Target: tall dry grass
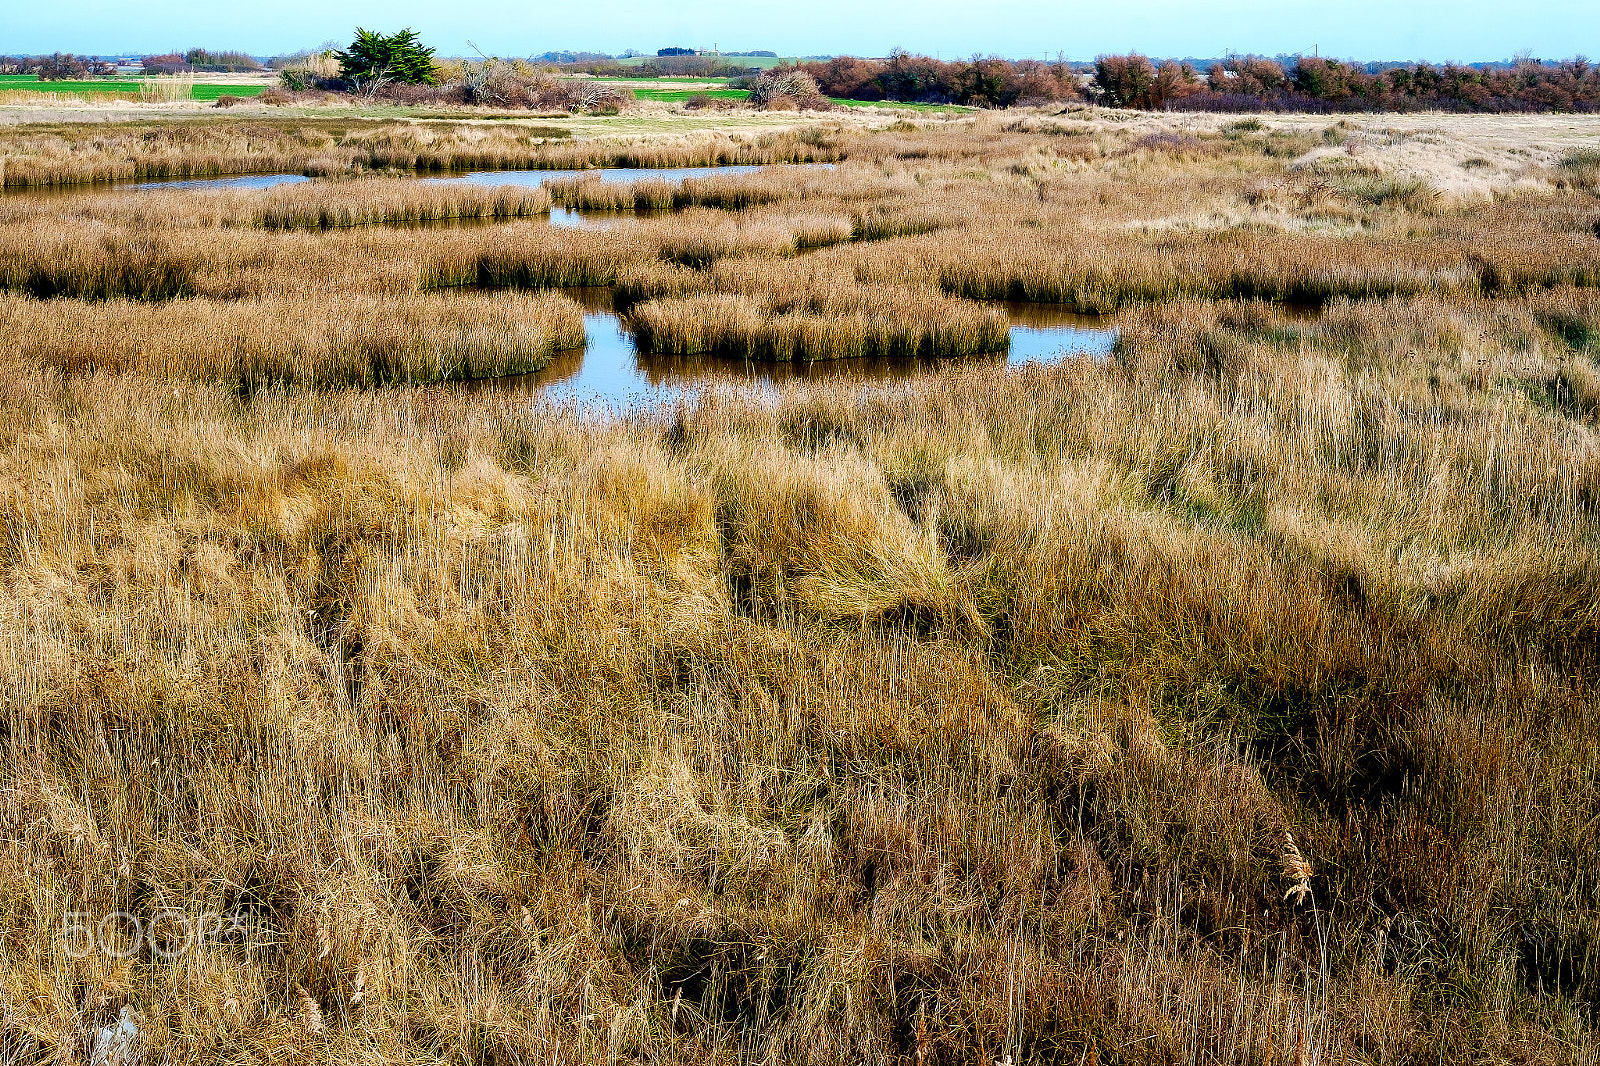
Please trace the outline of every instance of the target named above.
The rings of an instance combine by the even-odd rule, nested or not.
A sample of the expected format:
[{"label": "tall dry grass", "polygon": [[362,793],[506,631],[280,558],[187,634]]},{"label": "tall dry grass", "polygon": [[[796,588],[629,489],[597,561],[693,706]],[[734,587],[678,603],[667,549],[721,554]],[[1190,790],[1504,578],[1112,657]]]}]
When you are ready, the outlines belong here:
[{"label": "tall dry grass", "polygon": [[449,298],[349,296],[326,298],[272,298],[239,301],[179,300],[155,304],[115,300],[85,308],[69,301],[0,297],[0,345],[28,365],[79,374],[133,371],[163,377],[222,383],[248,391],[272,385],[335,387],[473,379],[529,373],[544,368],[557,350],[583,347],[585,339],[580,305],[559,295],[504,295]]},{"label": "tall dry grass", "polygon": [[671,354],[711,353],[741,359],[788,362],[820,359],[950,357],[1002,351],[1009,347],[1009,321],[1005,313],[915,290],[878,290],[810,295],[799,299],[767,299],[729,294],[646,301],[632,307],[627,319],[641,348]]},{"label": "tall dry grass", "polygon": [[414,180],[372,180],[337,184],[308,183],[278,187],[254,205],[253,223],[269,229],[328,229],[355,226],[457,220],[496,221],[546,215],[551,205],[550,193],[543,189],[510,186],[488,187],[456,184],[420,183]]},{"label": "tall dry grass", "polygon": [[558,126],[488,128],[464,124],[390,121],[340,117],[329,119],[228,119],[179,124],[128,123],[109,131],[101,126],[12,127],[0,131],[0,152],[7,160],[3,186],[36,188],[113,181],[195,178],[231,174],[285,172],[330,175],[367,171],[403,170],[423,173],[468,170],[704,167],[721,165],[836,161],[846,150],[838,144],[809,143],[802,132],[773,132],[747,136],[704,136],[665,141],[608,139],[566,143],[569,132]]},{"label": "tall dry grass", "polygon": [[[1594,201],[1569,181],[1483,204],[1370,202],[1317,184],[1269,130],[1165,139],[1078,115],[853,136],[836,171],[718,181],[736,212],[693,209],[585,233],[523,220],[466,229],[265,230],[249,223],[268,195],[6,200],[0,242],[9,273],[135,279],[181,261],[193,297],[120,299],[134,281],[73,282],[81,296],[0,298],[0,1063],[87,1060],[128,1021],[139,1061],[1148,1063],[1497,1062],[1589,1066],[1600,1056],[1600,903],[1592,870],[1600,789],[1600,291],[1587,284]],[[1011,279],[1121,309],[1112,359],[1021,369],[971,364],[886,386],[797,381],[750,395],[719,387],[622,418],[497,390],[318,388],[507,372],[578,336],[578,303],[558,296],[417,291],[437,282],[536,288],[604,279],[648,339],[795,355],[917,343],[952,324],[1003,332],[1004,319],[947,293],[1008,291]],[[939,229],[795,254],[794,234],[921,216]],[[174,919],[131,946],[118,912],[144,920],[217,914],[222,936],[174,955]],[[1316,315],[1260,301],[1195,297],[1319,285]],[[110,951],[68,954],[72,914],[105,926]],[[684,254],[702,234],[733,234],[709,255]]]},{"label": "tall dry grass", "polygon": [[168,299],[192,293],[198,257],[160,232],[106,232],[103,228],[90,226],[70,228],[35,222],[9,228],[0,239],[0,289],[42,297]]},{"label": "tall dry grass", "polygon": [[[790,385],[766,401],[715,392],[641,420],[600,420],[497,393],[236,391],[147,376],[20,367],[4,376],[1,617],[6,708],[0,841],[5,1047],[18,1060],[77,1054],[86,1035],[131,1006],[145,1061],[305,1055],[330,1060],[974,1061],[1281,1062],[1380,1060],[1585,1062],[1595,1054],[1596,905],[1582,859],[1593,847],[1599,459],[1589,414],[1535,401],[1526,384],[1593,361],[1571,323],[1600,321],[1592,294],[1570,289],[1529,300],[1343,302],[1314,322],[1252,304],[1180,304],[1127,316],[1117,359],[1011,373],[979,367],[889,388]],[[55,933],[64,911],[151,913],[166,905],[227,914],[229,936],[181,957],[67,958]]]}]

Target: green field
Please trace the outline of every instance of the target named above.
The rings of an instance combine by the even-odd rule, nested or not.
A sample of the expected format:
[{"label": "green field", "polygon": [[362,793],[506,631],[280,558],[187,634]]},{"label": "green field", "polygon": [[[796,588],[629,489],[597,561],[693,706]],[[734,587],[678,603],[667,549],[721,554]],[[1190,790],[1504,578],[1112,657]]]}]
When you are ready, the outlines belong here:
[{"label": "green field", "polygon": [[[77,81],[40,81],[32,75],[0,75],[0,90],[18,90],[44,92],[89,93],[137,93],[144,79],[132,78],[100,78]],[[212,101],[225,94],[241,97],[250,97],[260,94],[267,86],[263,84],[218,84],[196,83],[193,87],[193,100]]]},{"label": "green field", "polygon": [[749,95],[748,90],[734,89],[666,90],[635,89],[636,98],[668,102],[682,102],[692,97],[697,96],[726,99],[746,99]]}]

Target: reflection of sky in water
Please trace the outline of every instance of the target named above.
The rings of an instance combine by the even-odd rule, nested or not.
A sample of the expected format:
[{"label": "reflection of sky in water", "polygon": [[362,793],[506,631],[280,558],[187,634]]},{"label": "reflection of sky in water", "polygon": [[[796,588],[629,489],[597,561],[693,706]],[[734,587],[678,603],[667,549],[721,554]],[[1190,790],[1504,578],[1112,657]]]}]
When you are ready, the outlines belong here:
[{"label": "reflection of sky in water", "polygon": [[[745,174],[770,169],[769,165],[730,165],[714,167],[663,168],[602,168],[575,170],[482,171],[425,180],[493,186],[506,185],[536,187],[550,181],[573,179],[597,179],[603,182],[625,184],[641,181],[677,182],[687,178]],[[831,164],[780,164],[777,166],[827,167]]]},{"label": "reflection of sky in water", "polygon": [[[994,302],[1011,316],[1009,353],[956,359],[867,359],[788,364],[743,362],[712,356],[668,356],[637,352],[629,335],[611,309],[608,290],[566,290],[586,305],[586,347],[559,353],[548,368],[535,374],[471,383],[470,388],[534,388],[556,401],[601,402],[615,407],[650,406],[670,401],[692,387],[714,384],[760,387],[787,381],[844,378],[866,382],[901,380],[956,362],[1018,365],[1055,362],[1084,354],[1103,361],[1109,357],[1116,333],[1100,318],[1075,314],[1050,305]],[[768,167],[748,165],[694,168],[486,171],[423,179],[431,182],[536,187],[548,181],[578,178],[621,184],[643,180],[675,182],[688,178],[752,173]],[[293,173],[141,183],[133,189],[262,189],[312,180]],[[549,221],[555,226],[609,228],[635,216],[633,212],[584,211],[553,206]]]},{"label": "reflection of sky in water", "polygon": [[249,175],[219,178],[179,180],[141,183],[131,186],[136,190],[168,189],[183,190],[228,189],[265,189],[280,185],[301,183],[313,180],[305,176],[293,174],[272,174],[268,175]]},{"label": "reflection of sky in water", "polygon": [[1102,360],[1108,357],[1116,333],[1097,318],[1072,314],[1046,305],[1004,305],[1012,315],[1011,350],[1005,357],[997,354],[956,359],[880,359],[819,361],[808,363],[759,363],[708,356],[669,356],[636,351],[631,337],[611,310],[608,289],[570,289],[565,291],[585,305],[586,348],[560,352],[547,368],[535,374],[469,383],[470,388],[516,388],[540,391],[544,397],[557,402],[600,403],[620,410],[669,403],[694,387],[717,384],[758,388],[789,381],[835,378],[873,382],[901,380],[950,365],[1052,363],[1083,354]]},{"label": "reflection of sky in water", "polygon": [[[531,170],[478,171],[455,175],[417,179],[434,182],[498,186],[537,187],[549,181],[580,178],[623,184],[644,181],[676,182],[687,178],[744,174],[769,169],[774,165],[728,165],[713,167],[662,168],[598,168],[579,170],[535,169]],[[122,187],[136,190],[165,189],[199,190],[210,189],[262,189],[314,180],[301,174],[279,173],[210,178],[142,182]],[[775,164],[800,168],[831,168],[833,164]],[[91,191],[95,186],[80,186],[81,191]]]}]

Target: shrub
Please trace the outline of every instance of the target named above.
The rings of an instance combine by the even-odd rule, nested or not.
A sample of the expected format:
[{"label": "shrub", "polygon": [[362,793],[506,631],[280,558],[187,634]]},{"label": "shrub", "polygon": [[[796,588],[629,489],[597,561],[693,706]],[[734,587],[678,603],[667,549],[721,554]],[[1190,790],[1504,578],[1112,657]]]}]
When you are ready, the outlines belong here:
[{"label": "shrub", "polygon": [[142,63],[145,74],[150,75],[166,75],[189,72],[190,68],[184,57],[175,53],[146,57]]},{"label": "shrub", "polygon": [[886,60],[865,60],[852,57],[837,57],[826,62],[802,64],[801,69],[815,78],[822,93],[828,97],[856,100],[887,100],[929,103],[952,103],[980,107],[1008,107],[1016,104],[1078,99],[1080,95],[1074,74],[1067,65],[1028,60],[1014,62],[975,56],[966,62],[943,62],[933,58],[897,51]]},{"label": "shrub", "polygon": [[81,80],[89,77],[89,71],[85,61],[73,55],[58,52],[42,60],[39,64],[37,78],[41,81]]},{"label": "shrub", "polygon": [[1125,56],[1102,56],[1096,59],[1094,85],[1101,92],[1103,102],[1112,106],[1142,109],[1161,109],[1171,101],[1201,92],[1204,88],[1192,66],[1171,61],[1163,62],[1158,69],[1144,55],[1133,54]]},{"label": "shrub", "polygon": [[759,107],[770,108],[789,106],[823,109],[831,106],[822,95],[814,78],[804,71],[793,67],[777,67],[752,80],[749,89],[751,103]]},{"label": "shrub", "polygon": [[280,68],[279,80],[283,88],[291,92],[302,92],[318,88],[328,88],[336,83],[340,73],[340,65],[336,52],[325,51],[293,57]]},{"label": "shrub", "polygon": [[192,69],[203,71],[224,72],[253,71],[262,70],[262,65],[246,53],[230,51],[214,52],[194,47],[185,54],[184,60]]},{"label": "shrub", "polygon": [[340,64],[340,76],[353,84],[373,84],[388,81],[410,84],[435,84],[437,80],[433,60],[433,49],[422,46],[416,33],[408,28],[389,36],[359,28],[348,50],[334,53]]}]

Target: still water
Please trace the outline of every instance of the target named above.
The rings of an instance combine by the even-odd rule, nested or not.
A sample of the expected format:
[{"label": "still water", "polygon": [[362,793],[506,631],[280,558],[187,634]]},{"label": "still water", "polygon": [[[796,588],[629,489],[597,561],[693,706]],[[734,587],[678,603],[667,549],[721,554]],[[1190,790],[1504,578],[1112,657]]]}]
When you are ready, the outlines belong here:
[{"label": "still water", "polygon": [[[642,181],[676,182],[688,178],[745,174],[767,169],[773,165],[728,165],[712,167],[664,168],[603,168],[576,170],[547,169],[478,171],[444,176],[430,176],[418,180],[491,186],[537,187],[549,181],[583,178],[618,184],[627,184]],[[212,178],[143,182],[117,186],[133,190],[150,190],[263,189],[315,180],[300,174],[281,173]],[[87,185],[74,187],[63,187],[61,191],[80,191],[103,190],[106,185]],[[777,164],[781,166],[830,168],[832,164]]]},{"label": "still water", "polygon": [[832,378],[869,382],[902,380],[956,364],[1019,365],[1056,362],[1083,355],[1102,361],[1109,357],[1116,334],[1103,320],[1037,304],[1001,304],[1012,316],[1010,353],[954,359],[866,359],[784,363],[749,362],[707,355],[673,356],[640,351],[612,307],[608,288],[562,290],[585,305],[586,347],[558,353],[550,365],[538,373],[464,383],[472,389],[516,389],[534,391],[551,400],[626,409],[668,404],[697,386],[721,384],[765,387],[789,381],[814,381]]},{"label": "still water", "polygon": [[[957,363],[1018,365],[1052,363],[1084,355],[1102,361],[1108,358],[1117,334],[1102,318],[1075,314],[1050,305],[997,302],[1011,318],[1009,353],[958,359],[879,359],[824,361],[805,363],[756,363],[711,356],[668,356],[638,351],[622,320],[613,312],[608,289],[565,290],[585,304],[586,347],[559,353],[547,369],[534,374],[467,383],[467,388],[530,389],[552,399],[625,408],[663,404],[693,388],[716,383],[764,387],[787,381],[838,378],[868,382],[901,380]],[[646,180],[674,182],[697,177],[752,173],[769,167],[747,165],[693,168],[485,171],[421,179],[491,186],[508,185],[536,187],[548,181],[581,178],[621,184]],[[284,173],[138,183],[119,187],[134,190],[257,190],[314,180],[298,174]],[[610,228],[636,216],[631,212],[588,211],[553,206],[550,225]],[[55,194],[104,189],[104,185],[51,190]],[[451,224],[480,221],[452,219]]]}]

